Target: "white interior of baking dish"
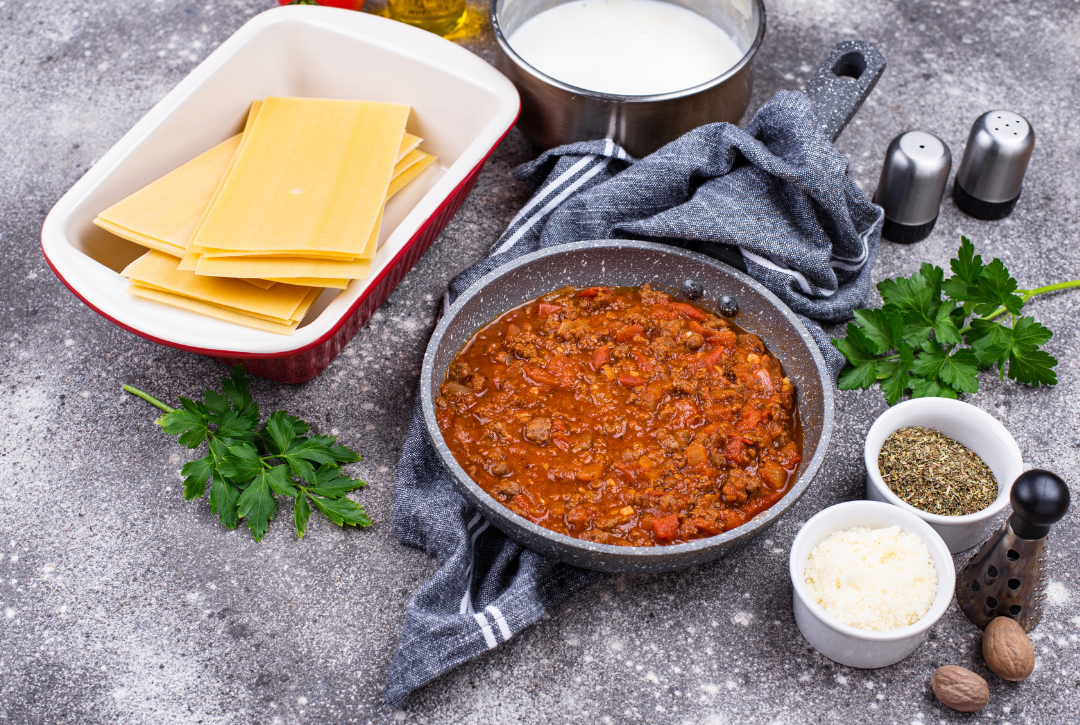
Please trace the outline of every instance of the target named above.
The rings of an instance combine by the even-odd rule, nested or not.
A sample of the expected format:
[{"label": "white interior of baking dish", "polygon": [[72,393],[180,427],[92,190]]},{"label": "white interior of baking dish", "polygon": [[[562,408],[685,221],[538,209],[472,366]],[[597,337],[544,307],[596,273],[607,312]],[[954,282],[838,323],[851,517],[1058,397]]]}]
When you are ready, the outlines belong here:
[{"label": "white interior of baking dish", "polygon": [[[167,342],[208,351],[278,354],[308,347],[336,329],[356,302],[514,123],[520,103],[511,83],[480,58],[431,33],[373,15],[313,6],[292,6],[270,10],[255,17],[218,48],[132,128],[53,208],[42,227],[42,250],[60,277],[88,304],[120,324]],[[251,101],[269,96],[320,97],[395,102],[413,106],[407,131],[423,138],[422,149],[438,156],[438,161],[387,203],[378,251],[368,280],[353,280],[345,291],[327,290],[292,337],[264,332],[126,295],[127,282],[118,272],[146,250],[97,228],[91,221],[101,211],[241,130]]]}]

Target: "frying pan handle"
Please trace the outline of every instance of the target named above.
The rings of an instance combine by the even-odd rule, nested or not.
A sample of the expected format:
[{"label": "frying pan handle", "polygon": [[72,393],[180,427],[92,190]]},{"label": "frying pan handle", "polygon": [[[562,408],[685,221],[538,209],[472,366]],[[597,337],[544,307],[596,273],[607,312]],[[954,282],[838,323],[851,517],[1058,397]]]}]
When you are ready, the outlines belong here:
[{"label": "frying pan handle", "polygon": [[884,56],[872,45],[865,41],[848,40],[838,43],[805,88],[805,92],[811,101],[822,128],[831,141],[835,141],[868,96],[885,70],[886,64]]}]

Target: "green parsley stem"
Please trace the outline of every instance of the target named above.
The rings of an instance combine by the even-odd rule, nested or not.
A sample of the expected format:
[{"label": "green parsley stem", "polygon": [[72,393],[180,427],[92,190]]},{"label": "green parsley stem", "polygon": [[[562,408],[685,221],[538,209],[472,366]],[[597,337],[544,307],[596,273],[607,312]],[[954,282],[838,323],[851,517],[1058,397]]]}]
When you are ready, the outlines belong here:
[{"label": "green parsley stem", "polygon": [[154,405],[167,413],[173,413],[177,410],[170,407],[146,393],[132,386],[125,384],[121,386],[123,390],[139,397]]},{"label": "green parsley stem", "polygon": [[[1017,290],[1018,295],[1022,298],[1025,303],[1033,297],[1040,294],[1071,288],[1080,287],[1080,279],[1048,285],[1030,290]],[[982,316],[980,319],[987,320],[992,320],[1004,314],[1007,310],[1004,306],[1001,306],[987,315]],[[961,335],[971,329],[971,325],[969,324],[959,330]]]},{"label": "green parsley stem", "polygon": [[1073,281],[1062,282],[1044,286],[1030,290],[1021,290],[1021,295],[1026,302],[1032,297],[1041,294],[1054,291],[1071,288],[1080,287],[1080,280],[1071,280]]}]

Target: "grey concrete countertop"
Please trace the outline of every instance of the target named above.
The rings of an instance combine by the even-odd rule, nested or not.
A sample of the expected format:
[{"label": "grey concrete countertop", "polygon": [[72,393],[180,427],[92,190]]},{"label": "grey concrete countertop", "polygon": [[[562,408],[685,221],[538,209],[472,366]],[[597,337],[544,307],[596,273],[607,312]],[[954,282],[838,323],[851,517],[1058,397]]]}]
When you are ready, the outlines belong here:
[{"label": "grey concrete countertop", "polygon": [[[376,523],[371,529],[344,531],[317,517],[300,543],[283,517],[257,545],[246,530],[227,532],[203,501],[184,502],[178,473],[189,452],[153,425],[156,410],[119,392],[127,381],[170,400],[217,385],[225,369],[212,360],[152,344],[116,327],[84,306],[50,272],[39,249],[39,228],[52,205],[102,154],[219,43],[274,0],[124,0],[90,3],[71,0],[0,0],[0,541],[0,721],[14,723],[800,723],[1059,723],[1080,721],[1078,516],[1068,516],[1052,533],[1047,610],[1034,636],[1038,667],[1028,681],[1010,685],[989,674],[979,653],[980,634],[953,605],[913,656],[894,667],[864,672],[834,665],[807,646],[792,619],[786,552],[801,523],[827,505],[865,496],[861,440],[885,404],[880,392],[840,393],[831,455],[810,491],[774,529],[737,556],[689,571],[661,576],[609,577],[562,602],[546,619],[501,647],[432,683],[396,711],[384,706],[381,692],[407,600],[436,565],[422,553],[399,544],[390,532],[392,482],[422,355],[446,281],[481,256],[530,194],[508,171],[536,153],[515,131],[494,153],[468,202],[408,277],[324,373],[297,387],[256,381],[253,390],[264,410],[283,407],[336,434],[366,457],[354,472],[371,483],[358,496]],[[837,145],[852,160],[851,176],[872,194],[887,142],[899,132],[919,127],[945,138],[958,161],[972,119],[994,106],[1013,109],[1030,119],[1039,137],[1017,211],[1004,222],[981,222],[962,215],[948,199],[931,238],[912,247],[883,243],[875,277],[912,273],[923,260],[944,265],[965,233],[985,258],[1000,256],[1025,288],[1080,276],[1080,123],[1080,6],[1074,1],[768,0],[769,27],[757,64],[753,109],[779,88],[799,89],[836,41],[870,39],[888,58],[889,70]],[[984,373],[972,402],[1002,420],[1016,438],[1028,466],[1054,469],[1076,483],[1080,459],[1079,292],[1030,302],[1031,311],[1056,333],[1048,348],[1060,361],[1056,388],[1032,390]],[[991,705],[973,716],[957,714],[936,703],[928,684],[933,668],[959,664],[988,676]],[[481,15],[463,44],[491,60],[494,42]]]}]

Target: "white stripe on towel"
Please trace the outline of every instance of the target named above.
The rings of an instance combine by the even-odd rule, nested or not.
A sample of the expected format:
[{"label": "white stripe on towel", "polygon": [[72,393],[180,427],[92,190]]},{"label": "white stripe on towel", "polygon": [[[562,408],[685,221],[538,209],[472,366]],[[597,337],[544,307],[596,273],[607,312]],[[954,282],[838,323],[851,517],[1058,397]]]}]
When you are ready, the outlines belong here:
[{"label": "white stripe on towel", "polygon": [[475,613],[474,617],[481,629],[488,649],[496,647],[498,643],[490,626],[487,621],[486,616],[482,613]]},{"label": "white stripe on towel", "polygon": [[[460,606],[460,614],[474,614],[475,610],[471,598],[471,577],[474,559],[470,558],[465,577],[466,585],[466,590],[463,596]],[[489,527],[489,522],[484,520],[482,525],[477,530],[471,534],[471,542],[475,545],[477,538]],[[470,528],[482,519],[478,512],[466,527]]]},{"label": "white stripe on towel", "polygon": [[830,290],[820,289],[813,285],[799,272],[767,258],[751,253],[745,249],[741,249],[742,254],[748,259],[763,267],[777,271],[788,275],[795,279],[805,294],[815,296],[831,297],[835,292],[835,290]]},{"label": "white stripe on towel", "polygon": [[485,611],[490,612],[501,634],[504,641],[508,640],[513,636],[502,613],[498,608],[493,605],[490,605],[486,607]]},{"label": "white stripe on towel", "polygon": [[[496,249],[491,254],[499,254],[509,249],[539,220],[543,218],[557,206],[586,182],[605,169],[610,163],[613,157],[607,156],[598,164],[583,174],[575,181],[553,198],[523,224],[504,242]],[[588,155],[578,162],[545,190],[550,193],[561,183],[585,163],[597,160],[598,156]],[[614,143],[609,138],[605,151],[610,154],[614,149]],[[546,194],[532,200],[538,202],[547,198]]]}]

